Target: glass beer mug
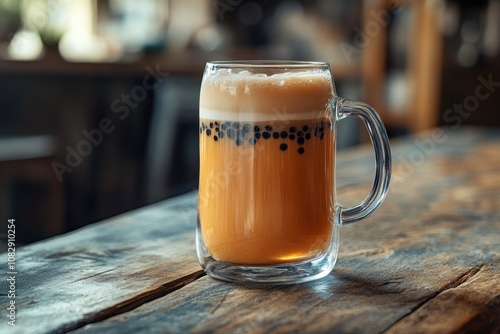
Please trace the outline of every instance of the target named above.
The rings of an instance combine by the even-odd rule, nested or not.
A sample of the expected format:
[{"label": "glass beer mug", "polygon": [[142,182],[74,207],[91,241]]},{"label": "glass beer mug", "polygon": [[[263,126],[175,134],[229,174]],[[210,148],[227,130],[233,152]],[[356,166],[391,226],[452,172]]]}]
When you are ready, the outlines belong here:
[{"label": "glass beer mug", "polygon": [[[200,156],[200,171],[197,231],[197,253],[201,265],[209,276],[226,281],[278,284],[306,282],[329,275],[337,259],[340,225],[363,219],[375,211],[384,199],[388,190],[391,170],[390,147],[385,129],[376,111],[366,104],[340,98],[336,94],[329,64],[316,62],[263,61],[209,62],[206,66],[201,86],[199,132]],[[336,126],[338,121],[349,116],[361,117],[368,130],[375,151],[376,173],[373,186],[366,199],[356,206],[344,208],[337,201],[335,187]]]}]

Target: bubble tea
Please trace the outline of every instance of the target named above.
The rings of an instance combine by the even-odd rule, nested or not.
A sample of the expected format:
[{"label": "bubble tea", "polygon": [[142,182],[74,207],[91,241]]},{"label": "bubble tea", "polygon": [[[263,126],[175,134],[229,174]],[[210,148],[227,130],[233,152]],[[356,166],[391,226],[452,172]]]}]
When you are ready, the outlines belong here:
[{"label": "bubble tea", "polygon": [[214,259],[230,263],[260,265],[278,264],[305,260],[321,255],[329,247],[332,234],[335,199],[334,201],[334,127],[331,121],[331,101],[333,97],[333,84],[328,72],[311,70],[307,71],[261,74],[225,69],[204,78],[201,88],[199,133],[200,137],[199,226],[204,245]]}]

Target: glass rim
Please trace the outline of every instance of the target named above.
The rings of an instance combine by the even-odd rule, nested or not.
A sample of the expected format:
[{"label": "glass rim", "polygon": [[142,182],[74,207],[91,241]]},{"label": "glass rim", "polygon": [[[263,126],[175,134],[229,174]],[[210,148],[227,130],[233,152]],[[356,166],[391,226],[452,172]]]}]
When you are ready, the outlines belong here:
[{"label": "glass rim", "polygon": [[283,60],[224,60],[222,61],[208,61],[206,64],[207,67],[225,68],[229,69],[238,68],[256,68],[279,69],[319,69],[317,68],[330,69],[330,64],[326,62],[314,61],[305,61]]}]

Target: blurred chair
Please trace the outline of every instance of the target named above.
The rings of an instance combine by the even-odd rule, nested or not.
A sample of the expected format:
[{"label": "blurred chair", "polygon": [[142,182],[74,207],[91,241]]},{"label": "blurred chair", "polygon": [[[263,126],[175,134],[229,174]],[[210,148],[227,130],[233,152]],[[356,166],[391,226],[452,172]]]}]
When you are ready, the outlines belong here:
[{"label": "blurred chair", "polygon": [[[146,203],[152,203],[176,194],[173,188],[177,184],[177,192],[192,190],[187,188],[196,187],[198,160],[198,118],[200,78],[191,76],[167,76],[163,83],[155,89],[155,96],[146,156],[145,178],[146,182]],[[185,185],[178,185],[184,180]],[[189,174],[187,177],[179,174]]]},{"label": "blurred chair", "polygon": [[[368,39],[363,49],[362,60],[363,100],[371,105],[378,111],[387,127],[403,129],[408,132],[422,131],[438,126],[439,121],[443,48],[443,37],[439,25],[443,13],[442,0],[431,0],[413,1],[409,0],[395,1],[383,0],[381,1],[365,1],[362,26]],[[396,74],[391,78],[391,73],[388,65],[390,61],[398,63]],[[399,42],[399,52],[391,51],[391,47]],[[394,35],[389,35],[392,26]],[[397,21],[400,25],[394,28]]]},{"label": "blurred chair", "polygon": [[64,232],[64,195],[63,186],[58,180],[50,164],[55,160],[56,148],[55,138],[47,136],[38,136],[0,138],[0,215],[3,222],[9,219],[16,219],[16,239],[22,243],[35,241],[59,234]]}]

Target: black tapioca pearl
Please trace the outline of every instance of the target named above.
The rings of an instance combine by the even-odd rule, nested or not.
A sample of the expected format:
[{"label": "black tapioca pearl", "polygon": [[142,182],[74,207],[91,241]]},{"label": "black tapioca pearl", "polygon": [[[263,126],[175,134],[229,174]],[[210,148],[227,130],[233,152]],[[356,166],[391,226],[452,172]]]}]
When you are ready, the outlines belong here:
[{"label": "black tapioca pearl", "polygon": [[238,129],[240,130],[237,130],[237,137],[239,138],[243,138],[245,134],[243,130],[242,129]]},{"label": "black tapioca pearl", "polygon": [[255,139],[260,139],[261,138],[261,134],[258,132],[257,131],[254,135]]},{"label": "black tapioca pearl", "polygon": [[319,128],[319,132],[322,133],[324,132],[324,126],[320,126]]},{"label": "black tapioca pearl", "polygon": [[297,142],[299,145],[303,145],[305,141],[304,138],[305,137],[299,137],[298,139],[297,137]]},{"label": "black tapioca pearl", "polygon": [[244,124],[242,129],[243,129],[244,134],[248,133],[249,131],[250,133],[251,128],[249,124]]},{"label": "black tapioca pearl", "polygon": [[218,134],[220,139],[223,139],[225,135],[224,132],[219,132],[219,134]]},{"label": "black tapioca pearl", "polygon": [[262,136],[264,139],[268,139],[272,136],[271,135],[270,133],[266,131],[267,132],[263,132],[262,135]]},{"label": "black tapioca pearl", "polygon": [[248,139],[249,144],[254,145],[256,144],[257,140],[255,138],[251,137]]},{"label": "black tapioca pearl", "polygon": [[303,137],[304,136],[304,132],[302,131],[298,131],[297,134],[298,137]]},{"label": "black tapioca pearl", "polygon": [[280,137],[280,133],[278,132],[273,132],[273,137],[274,139],[278,139]]},{"label": "black tapioca pearl", "polygon": [[212,122],[211,123],[210,121],[209,126],[211,130],[214,126],[214,123]]},{"label": "black tapioca pearl", "polygon": [[323,132],[319,135],[320,139],[321,141],[324,137],[324,132]]},{"label": "black tapioca pearl", "polygon": [[254,132],[257,132],[255,133],[260,132],[260,127],[256,125],[254,127]]},{"label": "black tapioca pearl", "polygon": [[305,139],[309,140],[311,137],[311,133],[306,133],[305,135]]},{"label": "black tapioca pearl", "polygon": [[291,140],[294,140],[295,139],[295,135],[293,134],[291,134],[287,137]]},{"label": "black tapioca pearl", "polygon": [[211,135],[211,130],[209,129],[206,130],[206,135],[209,136]]},{"label": "black tapioca pearl", "polygon": [[280,134],[280,135],[282,139],[286,139],[288,137],[288,133],[286,131],[282,131]]},{"label": "black tapioca pearl", "polygon": [[215,130],[215,132],[219,132],[220,131],[219,127],[216,127]]},{"label": "black tapioca pearl", "polygon": [[302,147],[298,148],[298,152],[299,154],[303,154],[305,150],[303,149],[305,148]]},{"label": "black tapioca pearl", "polygon": [[235,133],[234,129],[230,128],[228,128],[226,133],[228,138],[233,139],[235,137]]},{"label": "black tapioca pearl", "polygon": [[219,138],[216,136],[213,137],[214,141],[218,141]]},{"label": "black tapioca pearl", "polygon": [[215,126],[219,126],[220,123],[217,121],[214,122]]},{"label": "black tapioca pearl", "polygon": [[221,128],[224,132],[227,128],[227,125],[225,124],[221,124]]},{"label": "black tapioca pearl", "polygon": [[235,140],[235,144],[238,146],[244,145],[243,144],[243,138],[238,138]]},{"label": "black tapioca pearl", "polygon": [[302,128],[302,129],[304,132],[308,132],[309,131],[309,127],[306,125],[305,124]]},{"label": "black tapioca pearl", "polygon": [[271,125],[266,125],[265,127],[266,131],[271,132],[273,128],[272,127]]},{"label": "black tapioca pearl", "polygon": [[291,133],[295,133],[297,130],[298,129],[294,126],[292,126],[291,128],[290,126],[289,132]]},{"label": "black tapioca pearl", "polygon": [[200,126],[199,131],[199,133],[202,134],[203,132],[203,130]]},{"label": "black tapioca pearl", "polygon": [[281,144],[280,144],[279,148],[281,149],[279,150],[286,151],[288,147],[288,145],[284,143],[283,143]]},{"label": "black tapioca pearl", "polygon": [[325,121],[321,121],[319,124],[320,129],[321,128],[324,128],[326,123]]},{"label": "black tapioca pearl", "polygon": [[235,129],[239,129],[240,125],[240,123],[238,122],[234,122],[233,124],[232,122],[232,127]]}]

